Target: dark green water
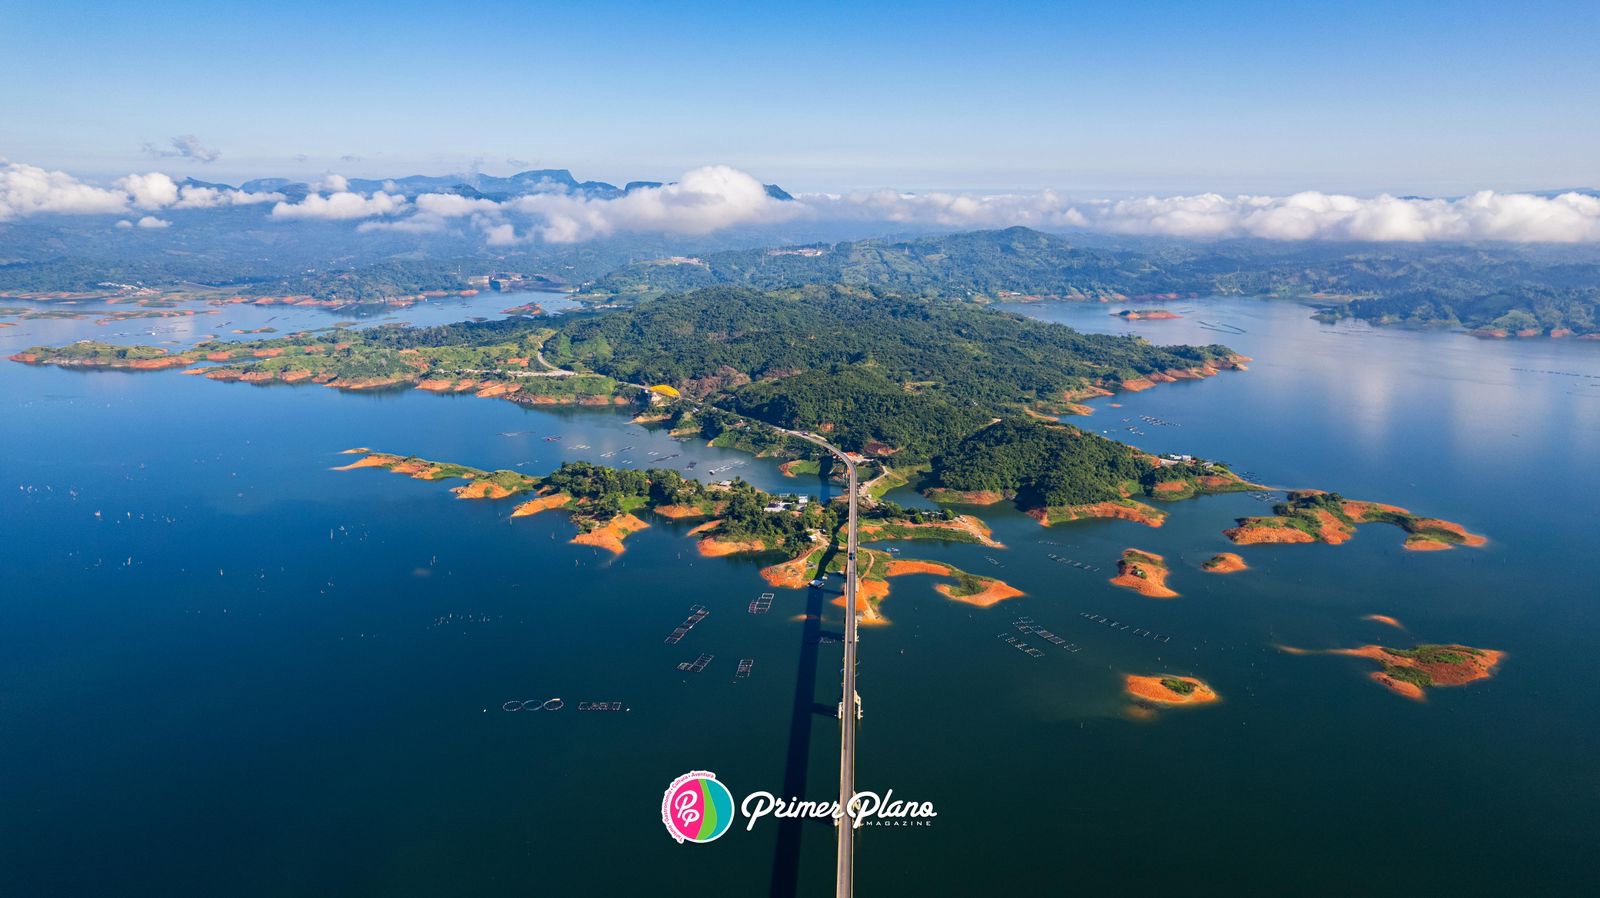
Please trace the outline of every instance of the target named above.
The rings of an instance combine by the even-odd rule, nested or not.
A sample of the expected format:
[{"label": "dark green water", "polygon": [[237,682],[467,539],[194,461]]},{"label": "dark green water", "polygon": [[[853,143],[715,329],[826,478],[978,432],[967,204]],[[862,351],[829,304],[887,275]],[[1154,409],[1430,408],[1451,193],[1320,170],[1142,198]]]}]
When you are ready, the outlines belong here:
[{"label": "dark green water", "polygon": [[[756,789],[826,800],[836,788],[838,645],[815,643],[842,623],[830,606],[818,627],[795,620],[818,596],[780,590],[771,615],[745,613],[763,586],[756,561],[699,559],[680,526],[658,521],[618,556],[566,543],[572,529],[558,514],[509,520],[510,504],[456,501],[443,487],[375,471],[330,472],[350,445],[540,472],[570,457],[650,465],[650,451],[733,471],[769,489],[795,488],[767,463],[646,432],[611,412],[527,412],[505,402],[415,394],[356,396],[321,389],[224,385],[176,374],[79,373],[0,363],[0,895],[466,895],[828,892],[833,862],[831,826],[742,825],[712,845],[675,845],[659,823],[660,793],[678,773],[710,768],[740,797]],[[1275,485],[1323,487],[1459,521],[1492,539],[1484,550],[1408,554],[1396,529],[1368,525],[1346,546],[1245,547],[1252,571],[1223,578],[1198,571],[1233,518],[1265,507],[1245,495],[1175,503],[1163,529],[1102,521],[1045,529],[1012,511],[985,513],[1008,548],[900,543],[904,552],[1000,576],[1029,594],[986,611],[943,600],[925,578],[899,578],[883,608],[894,625],[866,632],[862,645],[861,786],[936,804],[933,826],[865,830],[856,869],[860,893],[1319,894],[1563,893],[1592,890],[1600,710],[1594,694],[1600,568],[1590,510],[1600,495],[1600,345],[1485,343],[1458,336],[1316,325],[1295,305],[1231,300],[1181,305],[1185,320],[1124,325],[1099,306],[1035,306],[1028,313],[1169,342],[1224,342],[1257,358],[1250,371],[1119,398],[1080,423],[1148,448],[1223,458]],[[1409,703],[1370,683],[1361,659],[1284,656],[1273,645],[1327,646],[1461,642],[1510,652],[1497,677]],[[1126,716],[1122,673],[1201,675],[1224,700],[1137,723]],[[1179,600],[1152,601],[1104,583],[1126,545],[1166,554]],[[29,321],[0,332],[0,350],[119,332],[132,341],[170,324]],[[1083,647],[1030,660],[995,638],[1024,614]],[[661,642],[694,603],[713,612],[677,646]],[[1085,611],[1172,636],[1164,645],[1088,621]],[[501,712],[505,700],[565,698],[559,713]],[[625,713],[577,712],[578,701],[622,701]],[[267,312],[226,310],[234,327],[259,327]],[[1398,616],[1409,634],[1359,619],[1369,612]],[[1049,561],[1050,552],[1101,566],[1097,575]],[[703,651],[716,656],[704,674],[675,669]],[[732,682],[738,658],[755,658],[753,677]],[[303,311],[273,324],[328,322]]]}]

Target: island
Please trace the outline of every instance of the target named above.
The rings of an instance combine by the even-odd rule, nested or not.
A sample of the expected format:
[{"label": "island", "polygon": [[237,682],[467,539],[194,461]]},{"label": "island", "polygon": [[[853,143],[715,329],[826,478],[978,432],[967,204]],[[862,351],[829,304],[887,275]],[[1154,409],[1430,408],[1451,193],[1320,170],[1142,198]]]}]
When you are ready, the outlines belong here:
[{"label": "island", "polygon": [[[235,342],[208,340],[182,351],[87,341],[56,347],[32,347],[11,358],[28,364],[138,371],[178,368],[209,379],[254,384],[308,384],[356,392],[416,389],[439,394],[506,400],[528,406],[588,405],[624,407],[641,426],[666,428],[676,437],[781,460],[783,473],[838,481],[842,465],[797,433],[818,433],[853,457],[862,478],[867,539],[951,539],[994,545],[991,534],[955,508],[1008,502],[1047,527],[1082,520],[1123,520],[1159,528],[1167,515],[1157,505],[1207,495],[1265,490],[1219,461],[1172,453],[1160,457],[1058,420],[1085,400],[1243,369],[1246,359],[1224,346],[1157,346],[1139,337],[1090,334],[965,302],[834,284],[771,290],[719,286],[651,298],[626,308],[544,317],[525,316],[424,327],[330,328]],[[1419,550],[1482,544],[1482,539],[1452,523],[1314,491],[1299,491],[1272,516],[1242,519],[1228,534],[1238,543],[1343,541],[1358,523],[1386,521],[1407,530],[1406,547]],[[909,485],[950,510],[932,513],[900,508],[887,495]],[[639,526],[594,521],[595,539],[614,548]],[[751,542],[735,526],[701,538],[709,552]]]},{"label": "island", "polygon": [[894,560],[889,562],[884,572],[886,578],[914,574],[927,574],[950,579],[954,582],[935,584],[935,590],[949,598],[979,607],[990,607],[1009,598],[1021,596],[1023,592],[998,579],[973,575],[947,564],[912,560]]},{"label": "island", "polygon": [[1215,555],[1202,564],[1202,569],[1210,573],[1225,574],[1247,570],[1248,566],[1243,558],[1239,554],[1224,552]]},{"label": "island", "polygon": [[1486,537],[1468,532],[1463,526],[1453,522],[1416,515],[1403,508],[1382,503],[1348,500],[1338,494],[1319,490],[1299,490],[1288,493],[1288,502],[1275,506],[1273,516],[1239,518],[1236,526],[1223,532],[1231,541],[1244,545],[1279,543],[1322,543],[1337,545],[1350,540],[1359,524],[1384,523],[1395,525],[1407,533],[1404,548],[1415,551],[1447,550],[1460,546],[1480,547],[1486,544]]},{"label": "island", "polygon": [[1320,652],[1283,646],[1278,647],[1289,654],[1330,654],[1365,658],[1377,662],[1382,668],[1369,674],[1370,678],[1394,693],[1416,701],[1425,701],[1427,688],[1460,686],[1491,676],[1505,656],[1503,651],[1475,648],[1457,644],[1421,644],[1409,649],[1392,648],[1373,644],[1353,648],[1331,649]]},{"label": "island", "polygon": [[1115,585],[1130,589],[1150,598],[1175,598],[1180,594],[1165,585],[1169,570],[1162,556],[1131,548],[1125,550],[1118,564],[1118,574],[1108,581]]},{"label": "island", "polygon": [[1125,692],[1138,701],[1164,706],[1205,704],[1217,701],[1219,695],[1208,685],[1196,677],[1163,674],[1153,675],[1126,675],[1125,680]]},{"label": "island", "polygon": [[1166,320],[1182,318],[1179,314],[1163,309],[1126,309],[1113,313],[1113,317],[1118,317],[1124,320]]},{"label": "island", "polygon": [[[361,457],[334,470],[379,469],[427,481],[462,480],[450,492],[464,500],[519,499],[510,516],[519,519],[552,510],[564,510],[579,530],[570,542],[622,554],[628,537],[651,526],[639,515],[648,513],[672,523],[693,525],[687,531],[701,557],[762,554],[784,558],[761,569],[763,580],[777,588],[803,588],[824,574],[843,574],[841,503],[799,502],[768,494],[739,479],[704,485],[669,469],[617,469],[581,462],[564,462],[556,471],[541,477],[508,470],[491,471],[464,465],[376,451],[363,447],[344,451]],[[949,599],[984,608],[1024,593],[995,578],[973,575],[947,564],[898,558],[887,552],[865,548],[858,550],[858,603],[866,623],[887,624],[879,606],[889,592],[888,577],[926,573],[949,580],[934,587]],[[860,535],[874,540],[933,539],[978,543],[1000,548],[981,519],[942,512],[905,511],[888,502],[866,509]]]}]

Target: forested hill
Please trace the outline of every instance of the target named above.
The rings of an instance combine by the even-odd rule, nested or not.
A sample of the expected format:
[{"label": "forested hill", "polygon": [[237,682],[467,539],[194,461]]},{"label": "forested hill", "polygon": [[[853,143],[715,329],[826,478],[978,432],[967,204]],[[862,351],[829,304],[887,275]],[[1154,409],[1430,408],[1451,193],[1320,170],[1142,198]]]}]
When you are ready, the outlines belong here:
[{"label": "forested hill", "polygon": [[822,283],[866,286],[912,294],[925,294],[959,298],[996,297],[1012,292],[1086,299],[1125,293],[1157,293],[1192,289],[1193,279],[1185,273],[1174,276],[1139,254],[1079,249],[1060,237],[1018,227],[1000,231],[982,231],[904,241],[872,240],[823,245],[710,253],[697,261],[642,262],[608,274],[595,285],[595,292],[622,295],[670,292],[718,284],[736,284],[768,289]]},{"label": "forested hill", "polygon": [[1560,289],[1524,286],[1511,288],[1486,295],[1454,295],[1437,291],[1420,291],[1327,304],[1317,316],[1324,320],[1354,317],[1378,324],[1400,324],[1431,327],[1463,327],[1492,336],[1568,336],[1600,333],[1600,291],[1593,287],[1586,289]]},{"label": "forested hill", "polygon": [[[1409,322],[1521,330],[1595,332],[1600,321],[1600,257],[1583,247],[1443,246],[1439,245],[1230,242],[1215,244],[1142,240],[1135,248],[1103,249],[1080,246],[1066,238],[1019,227],[899,241],[878,240],[714,253],[697,258],[633,263],[606,275],[590,286],[594,295],[640,298],[725,283],[771,290],[810,284],[839,284],[875,288],[910,295],[989,300],[1022,298],[1107,299],[1159,295],[1260,295],[1313,296],[1325,300],[1334,311],[1379,322]],[[1507,312],[1526,313],[1502,321]]]},{"label": "forested hill", "polygon": [[744,383],[844,365],[868,365],[904,390],[929,394],[991,414],[1037,404],[1049,406],[1093,384],[1114,389],[1127,381],[1166,371],[1229,366],[1234,355],[1223,345],[1159,347],[1137,337],[1086,334],[1064,327],[957,301],[912,299],[845,287],[817,287],[771,292],[719,286],[646,301],[634,309],[565,319],[543,349],[546,360],[556,365],[588,369],[633,383],[669,383],[697,397]]}]

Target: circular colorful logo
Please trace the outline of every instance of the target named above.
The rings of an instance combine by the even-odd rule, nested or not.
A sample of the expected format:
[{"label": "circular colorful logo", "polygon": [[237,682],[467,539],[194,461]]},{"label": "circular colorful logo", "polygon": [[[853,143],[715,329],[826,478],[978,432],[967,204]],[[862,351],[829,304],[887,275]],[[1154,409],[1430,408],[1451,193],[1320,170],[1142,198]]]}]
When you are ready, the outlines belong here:
[{"label": "circular colorful logo", "polygon": [[715,774],[708,771],[692,771],[674,779],[664,794],[662,806],[662,820],[670,835],[679,843],[687,841],[698,843],[710,842],[720,837],[730,828],[735,814],[733,798],[726,786],[716,779]]}]

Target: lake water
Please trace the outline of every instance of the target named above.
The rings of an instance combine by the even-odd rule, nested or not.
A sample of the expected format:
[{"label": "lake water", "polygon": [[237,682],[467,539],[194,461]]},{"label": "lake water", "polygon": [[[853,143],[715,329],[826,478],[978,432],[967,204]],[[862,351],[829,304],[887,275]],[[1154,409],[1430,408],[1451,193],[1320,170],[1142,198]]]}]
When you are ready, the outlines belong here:
[{"label": "lake water", "polygon": [[[376,471],[331,472],[353,445],[538,474],[569,458],[729,470],[767,489],[827,492],[817,481],[783,479],[772,463],[647,431],[612,410],[526,410],[506,402],[416,393],[353,395],[312,387],[224,385],[176,373],[84,373],[0,363],[0,584],[0,895],[246,895],[815,894],[831,889],[834,831],[827,823],[742,825],[711,845],[675,845],[659,824],[661,792],[676,774],[711,769],[740,797],[757,789],[829,801],[836,789],[840,615],[815,592],[780,590],[770,615],[745,612],[764,586],[755,559],[699,559],[683,526],[657,520],[619,556],[567,543],[573,529],[559,513],[510,520],[511,503],[457,501],[443,486]],[[859,783],[937,807],[932,826],[864,829],[856,866],[861,893],[1314,894],[1562,893],[1593,889],[1600,730],[1595,503],[1600,493],[1600,345],[1486,342],[1451,334],[1318,325],[1296,304],[1229,299],[1173,304],[1183,320],[1123,323],[1099,305],[1029,305],[1025,314],[1165,342],[1223,342],[1256,358],[1250,370],[1098,401],[1082,425],[1149,449],[1221,458],[1275,486],[1327,488],[1458,521],[1491,539],[1484,549],[1410,554],[1396,528],[1368,525],[1348,545],[1242,547],[1252,570],[1224,577],[1199,571],[1234,518],[1266,509],[1245,494],[1171,503],[1165,527],[1093,521],[1047,529],[1010,510],[983,511],[1007,549],[900,542],[901,552],[999,576],[1028,594],[985,611],[942,599],[927,578],[898,578],[882,608],[893,624],[862,636]],[[1371,683],[1363,659],[1282,654],[1274,646],[1333,647],[1451,641],[1510,652],[1494,678],[1408,702]],[[326,312],[238,307],[198,319],[115,322],[29,320],[0,331],[0,352],[75,339],[182,340],[233,328],[326,326]],[[1133,720],[1119,686],[1124,673],[1188,673],[1208,680],[1223,701]],[[1166,554],[1180,599],[1152,601],[1104,582],[1127,546]],[[1025,615],[1083,647],[1031,660],[995,637]],[[497,313],[504,296],[396,312],[417,324]],[[676,646],[661,641],[698,603],[712,613]],[[560,696],[562,711],[504,712],[502,703]],[[1171,637],[1163,644],[1083,617],[1102,615]],[[620,701],[624,712],[578,712],[578,701]],[[1397,616],[1407,633],[1360,619],[1372,612]],[[676,669],[702,652],[716,657],[702,674]],[[1101,567],[1096,574],[1049,560],[1052,553]],[[733,678],[741,658],[756,660],[749,679]]]}]

